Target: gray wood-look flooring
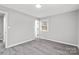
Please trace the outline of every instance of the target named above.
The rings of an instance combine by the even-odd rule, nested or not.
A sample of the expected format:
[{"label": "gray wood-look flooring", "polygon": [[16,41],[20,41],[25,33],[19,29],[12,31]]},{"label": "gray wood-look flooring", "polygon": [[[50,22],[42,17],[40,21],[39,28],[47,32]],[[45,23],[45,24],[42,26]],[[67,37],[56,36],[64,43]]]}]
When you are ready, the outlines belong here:
[{"label": "gray wood-look flooring", "polygon": [[63,44],[51,41],[43,39],[35,39],[35,40],[25,43],[18,45],[14,47],[8,48],[9,49],[4,48],[3,44],[0,40],[0,55],[78,55],[79,54],[78,51],[77,47]]}]

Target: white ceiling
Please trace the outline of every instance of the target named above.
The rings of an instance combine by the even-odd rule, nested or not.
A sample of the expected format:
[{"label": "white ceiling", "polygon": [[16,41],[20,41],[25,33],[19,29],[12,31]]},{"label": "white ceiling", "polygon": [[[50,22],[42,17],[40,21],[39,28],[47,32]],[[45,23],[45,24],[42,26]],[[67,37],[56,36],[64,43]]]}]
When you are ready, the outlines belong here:
[{"label": "white ceiling", "polygon": [[35,4],[6,4],[8,5],[4,4],[3,5],[3,6],[14,9],[27,14],[37,17],[42,18],[40,17],[45,17],[58,14],[71,11],[76,10],[78,9],[78,5],[76,4],[42,4],[42,8],[37,8],[36,9]]}]

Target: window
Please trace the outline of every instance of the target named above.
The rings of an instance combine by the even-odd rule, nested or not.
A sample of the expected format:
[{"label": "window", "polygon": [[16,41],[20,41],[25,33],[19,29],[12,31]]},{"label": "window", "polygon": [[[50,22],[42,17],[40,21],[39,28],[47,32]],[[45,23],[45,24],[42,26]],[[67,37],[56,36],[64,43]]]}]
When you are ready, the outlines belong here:
[{"label": "window", "polygon": [[48,28],[48,26],[47,21],[41,21],[41,31],[46,32],[47,32]]}]

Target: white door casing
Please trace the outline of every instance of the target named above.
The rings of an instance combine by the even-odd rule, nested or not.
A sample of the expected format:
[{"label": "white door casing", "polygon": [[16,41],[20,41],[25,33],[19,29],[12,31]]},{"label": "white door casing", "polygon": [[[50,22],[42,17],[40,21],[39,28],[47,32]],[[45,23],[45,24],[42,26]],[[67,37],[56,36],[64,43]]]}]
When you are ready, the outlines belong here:
[{"label": "white door casing", "polygon": [[3,43],[5,46],[6,49],[7,47],[7,21],[8,13],[4,11],[0,10],[0,13],[4,14],[3,23]]}]

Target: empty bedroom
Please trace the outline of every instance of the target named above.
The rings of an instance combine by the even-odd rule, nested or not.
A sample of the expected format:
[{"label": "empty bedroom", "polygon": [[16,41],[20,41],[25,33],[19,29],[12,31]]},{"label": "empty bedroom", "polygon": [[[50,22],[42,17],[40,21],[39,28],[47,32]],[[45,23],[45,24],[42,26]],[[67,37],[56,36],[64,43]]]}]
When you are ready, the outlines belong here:
[{"label": "empty bedroom", "polygon": [[0,4],[0,11],[3,13],[0,13],[0,55],[79,55],[79,4]]}]

